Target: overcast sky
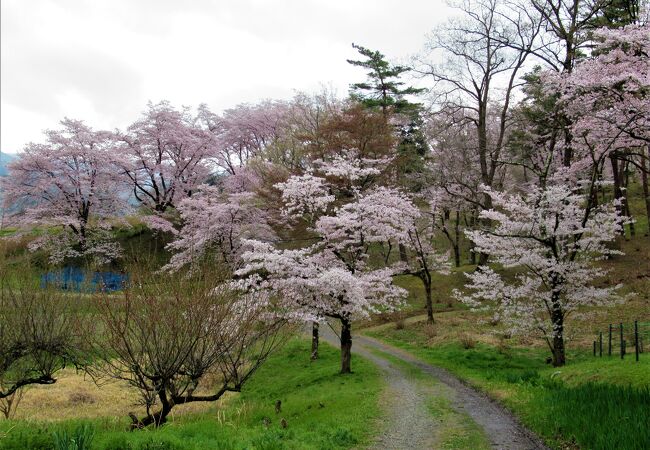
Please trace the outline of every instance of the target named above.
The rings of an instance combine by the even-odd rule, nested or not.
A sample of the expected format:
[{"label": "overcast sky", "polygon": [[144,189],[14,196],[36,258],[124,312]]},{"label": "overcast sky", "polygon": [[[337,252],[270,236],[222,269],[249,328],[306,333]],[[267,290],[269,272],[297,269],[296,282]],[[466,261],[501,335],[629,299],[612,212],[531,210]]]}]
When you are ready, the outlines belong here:
[{"label": "overcast sky", "polygon": [[402,60],[422,49],[427,31],[450,14],[443,0],[219,0],[1,0],[1,79],[0,151],[17,153],[28,141],[42,141],[42,130],[56,127],[63,116],[82,119],[95,128],[111,129],[125,126],[137,117],[148,101],[170,100],[173,104],[193,106],[206,102],[216,112],[243,102],[253,102],[265,98],[290,98],[295,90],[314,91],[322,84],[332,85],[342,96],[346,94],[349,83],[363,80],[363,71],[346,63],[346,59],[357,57],[351,42],[382,51],[391,60]]}]

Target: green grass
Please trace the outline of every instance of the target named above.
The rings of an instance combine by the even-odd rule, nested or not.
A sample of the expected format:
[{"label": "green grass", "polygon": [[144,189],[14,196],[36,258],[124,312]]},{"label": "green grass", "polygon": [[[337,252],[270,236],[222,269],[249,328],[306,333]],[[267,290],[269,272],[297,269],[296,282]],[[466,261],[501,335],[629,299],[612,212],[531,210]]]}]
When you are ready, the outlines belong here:
[{"label": "green grass", "polygon": [[554,448],[564,448],[571,446],[588,449],[650,449],[650,355],[643,355],[638,364],[629,356],[623,361],[614,357],[596,359],[587,352],[574,351],[569,354],[569,364],[561,368],[553,368],[545,364],[546,350],[542,348],[500,348],[480,343],[475,348],[465,349],[457,342],[428,346],[426,337],[415,323],[398,330],[390,326],[366,333],[410,352],[425,361],[448,369],[456,375],[500,401],[518,415],[524,423],[544,438]]},{"label": "green grass", "polygon": [[[318,361],[309,363],[309,343],[296,340],[291,342],[261,368],[244,388],[242,394],[222,408],[214,407],[209,413],[183,416],[171,421],[159,430],[125,431],[128,421],[122,418],[107,418],[102,420],[49,423],[22,421],[0,421],[0,449],[7,450],[53,449],[53,433],[70,432],[85,422],[95,427],[95,435],[92,448],[100,450],[154,450],[181,449],[186,450],[227,449],[340,449],[361,446],[369,442],[381,413],[378,403],[383,384],[379,372],[372,364],[358,357],[354,359],[354,374],[338,375],[339,352],[323,343]],[[282,413],[276,414],[274,410],[276,400],[282,400]],[[283,417],[288,425],[285,430],[279,425]],[[270,419],[269,428],[263,426],[264,418]]]}]

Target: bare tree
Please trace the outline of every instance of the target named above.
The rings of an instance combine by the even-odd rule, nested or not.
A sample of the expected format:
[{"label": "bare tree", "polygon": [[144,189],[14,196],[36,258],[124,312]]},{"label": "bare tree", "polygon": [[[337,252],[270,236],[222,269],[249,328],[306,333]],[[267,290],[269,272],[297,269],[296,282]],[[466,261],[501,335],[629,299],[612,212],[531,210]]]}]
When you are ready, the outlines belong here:
[{"label": "bare tree", "polygon": [[[98,299],[100,330],[91,346],[99,362],[89,371],[99,382],[107,378],[122,380],[139,390],[147,414],[141,419],[130,413],[133,428],[141,428],[151,425],[158,426],[166,422],[168,414],[177,405],[193,402],[217,401],[226,391],[239,392],[244,384],[273,351],[285,341],[283,333],[285,321],[272,314],[271,300],[259,293],[242,293],[230,285],[220,283],[224,277],[215,277],[213,272],[205,270],[186,275],[135,276],[129,289],[125,290],[121,299],[104,296]],[[215,378],[220,381],[210,384],[206,380]]]},{"label": "bare tree", "polygon": [[48,385],[56,382],[55,374],[67,365],[78,365],[82,364],[83,354],[78,350],[81,339],[79,306],[80,302],[79,296],[49,288],[43,289],[29,282],[25,277],[12,276],[1,266],[2,275],[0,279],[0,398],[10,410],[12,401],[15,407],[22,387],[35,384]]},{"label": "bare tree", "polygon": [[[427,44],[427,51],[416,59],[414,66],[417,73],[433,81],[434,103],[447,115],[450,111],[457,120],[456,126],[464,127],[471,124],[475,134],[471,143],[477,154],[480,171],[480,182],[487,186],[493,186],[503,165],[501,158],[509,126],[509,113],[515,92],[520,84],[519,75],[540,31],[540,24],[506,3],[493,0],[466,0],[455,4],[461,13],[460,17],[450,19],[447,24],[433,31]],[[491,198],[483,194],[478,201],[481,210],[491,208]],[[434,58],[444,58],[445,64],[433,64]],[[481,255],[481,263],[486,263],[486,255]]]}]

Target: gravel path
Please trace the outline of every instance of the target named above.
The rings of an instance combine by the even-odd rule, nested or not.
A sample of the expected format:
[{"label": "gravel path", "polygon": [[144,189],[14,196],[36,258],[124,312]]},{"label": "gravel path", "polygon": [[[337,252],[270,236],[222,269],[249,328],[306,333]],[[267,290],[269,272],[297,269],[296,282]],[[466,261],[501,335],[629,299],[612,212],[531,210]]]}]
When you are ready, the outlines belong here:
[{"label": "gravel path", "polygon": [[[435,448],[437,423],[434,417],[428,410],[425,396],[417,382],[404,374],[401,370],[387,360],[370,351],[365,345],[358,345],[354,342],[353,349],[354,354],[362,356],[377,365],[383,372],[387,387],[383,397],[386,409],[388,412],[385,426],[382,433],[371,448],[376,449],[428,449]],[[336,336],[326,336],[327,341],[337,345]]]},{"label": "gravel path", "polygon": [[[488,397],[468,386],[444,369],[424,363],[412,355],[402,350],[365,336],[354,336],[353,354],[358,354],[370,360],[383,370],[388,387],[387,405],[388,411],[387,425],[373,448],[382,449],[428,449],[435,448],[438,422],[427,409],[427,396],[431,394],[397,367],[371,350],[383,352],[413,365],[443,384],[453,393],[449,396],[452,407],[459,413],[475,421],[483,430],[494,449],[513,450],[525,450],[548,449],[539,438],[520,424],[513,415]],[[327,327],[321,327],[323,338],[333,345],[338,345],[337,336]]]}]

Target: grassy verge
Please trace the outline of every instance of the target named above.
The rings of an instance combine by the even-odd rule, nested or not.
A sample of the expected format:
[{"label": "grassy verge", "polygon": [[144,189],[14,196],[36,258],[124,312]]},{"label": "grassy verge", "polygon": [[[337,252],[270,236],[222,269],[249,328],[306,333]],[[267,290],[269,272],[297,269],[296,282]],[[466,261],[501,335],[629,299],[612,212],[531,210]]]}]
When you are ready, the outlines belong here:
[{"label": "grassy verge", "polygon": [[[296,340],[291,342],[256,373],[242,393],[210,407],[205,411],[179,415],[161,429],[126,433],[127,421],[122,417],[106,417],[84,420],[67,420],[55,422],[43,422],[23,420],[0,421],[0,449],[54,449],[54,434],[73,430],[81,424],[90,424],[95,430],[93,449],[105,450],[248,449],[331,449],[348,448],[365,444],[370,438],[381,413],[378,404],[382,383],[379,373],[372,364],[360,358],[355,358],[355,374],[342,376],[338,374],[339,355],[336,350],[324,344],[321,351],[321,360],[309,363],[309,344]],[[274,408],[277,400],[282,400],[282,412],[276,415]],[[286,420],[287,427],[282,429],[281,420]]]},{"label": "grassy verge", "polygon": [[614,358],[595,359],[586,352],[569,354],[569,364],[559,370],[545,364],[546,350],[541,348],[499,347],[480,342],[467,349],[458,341],[430,345],[425,323],[406,323],[403,329],[385,326],[377,328],[366,333],[410,352],[425,361],[443,367],[499,400],[519,416],[525,424],[542,436],[554,448],[614,449],[639,449],[650,448],[650,359],[647,355],[637,364],[630,357],[624,361]]}]

